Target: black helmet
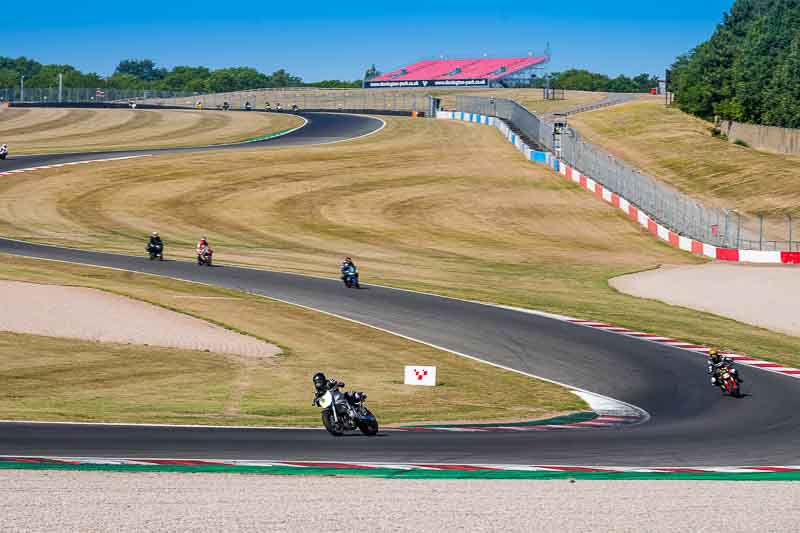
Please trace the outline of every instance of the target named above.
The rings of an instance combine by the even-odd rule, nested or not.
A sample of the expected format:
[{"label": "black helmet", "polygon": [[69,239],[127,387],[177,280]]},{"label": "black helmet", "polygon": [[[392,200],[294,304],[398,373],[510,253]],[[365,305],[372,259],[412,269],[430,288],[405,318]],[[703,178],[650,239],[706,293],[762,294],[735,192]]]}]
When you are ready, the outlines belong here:
[{"label": "black helmet", "polygon": [[312,379],[315,385],[319,387],[320,386],[326,382],[327,380],[326,376],[321,372],[317,372],[313,377]]}]

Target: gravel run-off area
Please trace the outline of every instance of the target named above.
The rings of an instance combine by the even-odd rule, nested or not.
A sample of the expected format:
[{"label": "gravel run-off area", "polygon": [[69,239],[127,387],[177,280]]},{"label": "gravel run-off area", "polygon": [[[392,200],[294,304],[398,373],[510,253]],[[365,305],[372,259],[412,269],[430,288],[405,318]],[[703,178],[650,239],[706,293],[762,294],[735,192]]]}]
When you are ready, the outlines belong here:
[{"label": "gravel run-off area", "polygon": [[60,472],[0,470],[0,495],[4,504],[0,522],[1,531],[226,531],[506,531],[692,531],[727,532],[796,530],[800,515],[800,484],[702,481],[450,481],[397,480],[210,474]]},{"label": "gravel run-off area", "polygon": [[206,351],[254,358],[271,357],[281,352],[278,347],[255,338],[240,334],[201,320],[146,303],[89,288],[42,285],[10,281],[0,281],[0,288],[4,303],[0,308],[0,331],[115,343],[145,345]]},{"label": "gravel run-off area", "polygon": [[800,315],[797,311],[797,303],[800,296],[800,266],[747,265],[720,263],[709,263],[696,266],[665,266],[658,269],[611,279],[611,286],[627,294],[712,313],[742,322],[795,336],[800,336]]}]

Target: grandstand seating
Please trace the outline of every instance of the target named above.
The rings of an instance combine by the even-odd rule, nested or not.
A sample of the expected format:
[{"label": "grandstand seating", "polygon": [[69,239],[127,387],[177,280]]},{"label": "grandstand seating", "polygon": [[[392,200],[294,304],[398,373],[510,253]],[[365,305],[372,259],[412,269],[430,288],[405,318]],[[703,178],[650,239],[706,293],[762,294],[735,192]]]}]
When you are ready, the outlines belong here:
[{"label": "grandstand seating", "polygon": [[400,81],[433,80],[482,79],[498,80],[521,70],[546,62],[547,57],[525,57],[521,58],[495,58],[452,60],[431,60],[421,61],[375,78],[369,81]]}]

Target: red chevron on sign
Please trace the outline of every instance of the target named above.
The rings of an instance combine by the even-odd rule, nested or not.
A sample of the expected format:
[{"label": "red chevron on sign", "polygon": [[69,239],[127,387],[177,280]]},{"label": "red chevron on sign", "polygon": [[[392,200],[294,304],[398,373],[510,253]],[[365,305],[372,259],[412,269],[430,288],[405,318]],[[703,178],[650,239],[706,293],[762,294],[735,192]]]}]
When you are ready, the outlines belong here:
[{"label": "red chevron on sign", "polygon": [[405,366],[405,378],[404,383],[407,385],[436,386],[436,367],[426,366]]}]

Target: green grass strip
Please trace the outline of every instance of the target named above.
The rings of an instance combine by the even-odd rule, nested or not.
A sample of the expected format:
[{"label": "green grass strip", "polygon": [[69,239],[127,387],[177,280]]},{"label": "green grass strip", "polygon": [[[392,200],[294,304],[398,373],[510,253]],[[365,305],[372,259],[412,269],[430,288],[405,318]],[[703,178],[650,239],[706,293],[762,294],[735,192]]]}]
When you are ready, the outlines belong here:
[{"label": "green grass strip", "polygon": [[468,471],[446,470],[402,470],[385,468],[365,469],[330,468],[326,467],[244,466],[205,465],[201,466],[171,465],[129,465],[33,463],[0,461],[0,469],[114,472],[140,473],[145,472],[180,473],[212,473],[280,475],[331,476],[342,476],[393,479],[460,479],[507,480],[511,479],[528,480],[666,480],[771,481],[800,481],[800,472],[719,473],[712,472],[704,473],[648,473],[626,472],[613,473],[601,472],[501,471]]},{"label": "green grass strip", "polygon": [[273,133],[267,135],[246,140],[241,143],[250,143],[262,141],[266,140],[286,134],[298,128],[292,128]]}]

